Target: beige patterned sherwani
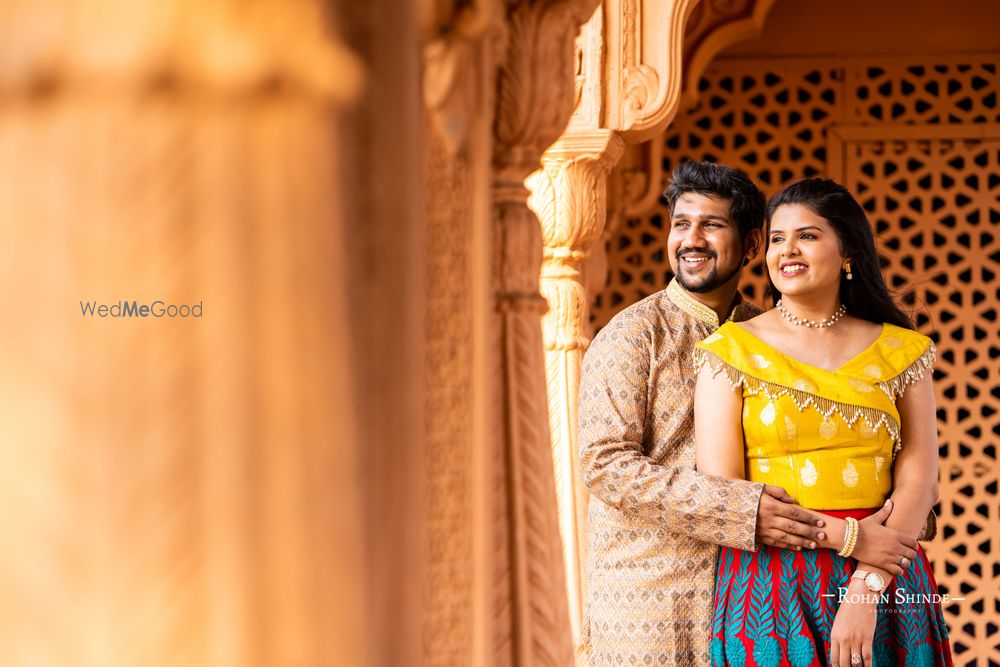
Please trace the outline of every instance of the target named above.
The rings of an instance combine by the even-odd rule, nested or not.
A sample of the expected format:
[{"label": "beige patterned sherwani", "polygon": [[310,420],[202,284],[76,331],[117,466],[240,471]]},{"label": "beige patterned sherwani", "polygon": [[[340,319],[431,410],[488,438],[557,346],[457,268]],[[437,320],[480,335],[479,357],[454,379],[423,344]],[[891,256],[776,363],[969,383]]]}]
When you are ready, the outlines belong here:
[{"label": "beige patterned sherwani", "polygon": [[[584,630],[592,665],[709,665],[708,648],[718,544],[753,551],[756,516],[762,485],[703,476],[696,473],[693,432],[695,376],[692,359],[693,345],[712,333],[720,324],[715,312],[694,299],[673,280],[667,288],[622,311],[597,335],[584,359],[579,419],[583,476],[591,491],[588,522],[588,612]],[[733,311],[731,319],[746,319],[756,313],[750,306],[740,304]]]}]

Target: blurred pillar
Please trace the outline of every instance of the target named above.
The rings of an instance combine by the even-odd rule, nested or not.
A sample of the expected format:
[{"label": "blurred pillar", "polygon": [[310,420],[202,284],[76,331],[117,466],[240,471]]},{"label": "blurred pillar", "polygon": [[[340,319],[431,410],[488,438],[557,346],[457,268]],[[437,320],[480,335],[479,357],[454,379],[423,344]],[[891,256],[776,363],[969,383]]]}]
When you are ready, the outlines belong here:
[{"label": "blurred pillar", "polygon": [[589,315],[589,301],[584,268],[595,248],[605,229],[607,180],[609,172],[624,152],[624,143],[615,132],[606,130],[569,131],[544,153],[541,169],[533,173],[526,183],[532,193],[529,203],[540,219],[544,246],[544,260],[541,272],[541,292],[550,307],[543,320],[548,399],[549,421],[570,616],[575,645],[580,646],[586,582],[586,520],[589,494],[581,477],[577,441],[577,406],[583,355],[592,337]]},{"label": "blurred pillar", "polygon": [[[363,77],[358,62],[331,33],[319,0],[264,0],[250,4],[219,0],[87,0],[38,3],[4,0],[0,8],[0,297],[5,314],[0,333],[0,393],[5,407],[0,429],[0,518],[5,546],[0,557],[0,665],[365,665],[363,510],[351,371],[354,340],[347,294],[338,109],[356,103]],[[92,317],[81,314],[81,302],[118,303],[199,305],[201,317]]]},{"label": "blurred pillar", "polygon": [[510,663],[509,619],[504,575],[507,562],[500,540],[505,533],[506,506],[491,502],[498,491],[493,444],[494,425],[488,419],[496,394],[490,378],[495,366],[488,320],[489,307],[490,179],[492,96],[496,58],[493,34],[503,26],[495,1],[424,3],[423,100],[426,113],[422,116],[425,261],[423,319],[427,339],[422,361],[425,380],[423,441],[415,467],[425,493],[418,511],[422,514],[423,534],[417,560],[422,571],[421,598],[421,643],[419,656],[400,655],[399,665],[429,667],[460,665],[502,665]]}]

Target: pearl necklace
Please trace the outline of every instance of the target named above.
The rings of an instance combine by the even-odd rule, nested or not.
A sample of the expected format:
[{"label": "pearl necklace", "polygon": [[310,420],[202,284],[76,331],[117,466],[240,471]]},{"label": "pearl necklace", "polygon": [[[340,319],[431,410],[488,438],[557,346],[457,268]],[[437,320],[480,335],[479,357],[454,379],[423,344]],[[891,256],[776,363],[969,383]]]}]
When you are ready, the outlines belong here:
[{"label": "pearl necklace", "polygon": [[787,320],[796,325],[812,328],[829,328],[847,313],[846,306],[842,304],[840,306],[833,315],[826,319],[818,321],[810,320],[796,317],[792,314],[784,307],[781,299],[779,299],[776,305],[782,317]]}]

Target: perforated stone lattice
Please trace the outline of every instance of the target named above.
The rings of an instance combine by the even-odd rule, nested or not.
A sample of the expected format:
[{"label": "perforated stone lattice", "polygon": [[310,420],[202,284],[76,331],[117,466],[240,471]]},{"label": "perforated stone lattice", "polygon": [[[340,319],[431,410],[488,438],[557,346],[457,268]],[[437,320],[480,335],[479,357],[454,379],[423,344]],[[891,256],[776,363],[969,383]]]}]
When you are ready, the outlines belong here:
[{"label": "perforated stone lattice", "polygon": [[[700,82],[701,102],[691,111],[678,117],[665,136],[663,167],[665,180],[678,162],[691,158],[714,161],[736,166],[746,171],[769,196],[781,184],[802,177],[826,174],[827,161],[826,128],[843,115],[842,70],[827,64],[775,62],[762,66],[725,62],[714,65]],[[663,288],[670,279],[669,267],[664,255],[669,227],[669,211],[663,201],[646,217],[626,220],[620,231],[609,243],[609,278],[607,286],[594,300],[592,311],[595,327],[603,326],[615,312]],[[744,281],[744,292],[755,302],[760,302],[763,292],[763,270],[760,259],[750,265]]]},{"label": "perforated stone lattice", "polygon": [[[999,53],[947,59],[908,58],[793,61],[718,61],[701,81],[699,106],[679,116],[664,137],[664,186],[675,163],[688,158],[712,160],[741,168],[754,177],[768,196],[786,183],[804,176],[831,175],[853,191],[868,213],[877,235],[888,283],[913,314],[920,330],[933,336],[940,352],[935,375],[941,466],[940,532],[937,540],[926,545],[943,593],[966,598],[945,607],[957,665],[1000,665],[1000,512],[996,447],[1000,434],[1000,335],[997,323],[1000,262],[1000,110],[997,106]],[[593,303],[592,321],[598,329],[622,308],[666,286],[670,276],[665,250],[670,214],[662,202],[645,217],[627,220],[609,243],[609,284]],[[764,275],[760,258],[745,273],[742,289],[747,298],[762,305]]]},{"label": "perforated stone lattice", "polygon": [[847,68],[848,85],[845,90],[848,115],[845,120],[850,123],[967,124],[995,123],[1000,121],[997,104],[998,77],[996,60],[988,58],[960,59],[949,62],[924,61],[914,62],[904,59],[875,63],[854,60]]},{"label": "perforated stone lattice", "polygon": [[[722,60],[713,65],[700,82],[701,100],[695,108],[678,116],[664,137],[663,178],[683,159],[707,159],[739,167],[752,176],[768,196],[785,183],[806,176],[828,175],[828,130],[841,125],[927,125],[1000,123],[996,92],[1000,87],[997,56],[924,60],[905,58],[826,60]],[[608,284],[592,303],[592,323],[599,329],[619,310],[664,287],[671,276],[664,256],[668,211],[662,203],[646,216],[625,221],[618,234],[609,241]],[[745,274],[743,291],[753,302],[762,303],[764,278],[760,259]]]},{"label": "perforated stone lattice", "polygon": [[917,138],[859,142],[846,150],[846,185],[857,194],[874,225],[887,263],[885,273],[890,284],[913,311],[918,328],[934,337],[940,353],[935,376],[941,461],[941,500],[937,509],[942,529],[938,538],[926,546],[942,590],[963,599],[945,607],[958,664],[987,665],[1000,663],[997,623],[1000,616],[1000,514],[997,500],[998,470],[996,444],[1000,429],[1000,342],[998,338],[997,311],[1000,300],[1000,243],[996,242],[1000,212],[1000,131],[994,139]]}]

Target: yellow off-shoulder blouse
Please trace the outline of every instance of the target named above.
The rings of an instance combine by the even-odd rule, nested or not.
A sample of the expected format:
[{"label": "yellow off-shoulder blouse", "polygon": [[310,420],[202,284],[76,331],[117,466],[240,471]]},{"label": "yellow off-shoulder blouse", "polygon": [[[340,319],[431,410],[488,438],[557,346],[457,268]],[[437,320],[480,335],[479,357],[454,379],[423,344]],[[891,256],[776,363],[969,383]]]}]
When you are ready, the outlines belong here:
[{"label": "yellow off-shoulder blouse", "polygon": [[709,363],[715,374],[723,371],[730,384],[743,395],[743,426],[747,479],[783,487],[805,508],[820,510],[856,509],[881,506],[892,491],[892,459],[900,447],[900,417],[895,403],[907,386],[921,378],[934,363],[935,351],[932,340],[918,333],[888,324],[870,346],[835,371],[829,371],[789,358],[736,324],[729,321],[695,347],[694,358],[696,370]]}]

